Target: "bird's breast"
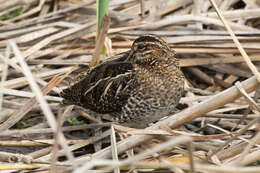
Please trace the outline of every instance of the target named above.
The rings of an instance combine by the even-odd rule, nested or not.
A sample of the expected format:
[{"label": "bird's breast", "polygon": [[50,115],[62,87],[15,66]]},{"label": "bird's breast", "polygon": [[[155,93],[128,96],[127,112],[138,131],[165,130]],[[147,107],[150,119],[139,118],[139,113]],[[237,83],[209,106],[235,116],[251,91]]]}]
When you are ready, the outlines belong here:
[{"label": "bird's breast", "polygon": [[[163,66],[160,68],[155,68],[151,69],[143,68],[137,68],[136,70],[136,74],[138,81],[140,85],[139,94],[140,92],[143,96],[145,100],[146,97],[148,101],[148,104],[154,105],[160,107],[167,107],[165,108],[172,106],[172,103],[178,102],[180,97],[183,90],[183,77],[181,72],[178,68],[174,67],[169,67],[170,66],[163,67]],[[169,68],[173,69],[169,71]],[[160,69],[163,68],[165,69]]]}]

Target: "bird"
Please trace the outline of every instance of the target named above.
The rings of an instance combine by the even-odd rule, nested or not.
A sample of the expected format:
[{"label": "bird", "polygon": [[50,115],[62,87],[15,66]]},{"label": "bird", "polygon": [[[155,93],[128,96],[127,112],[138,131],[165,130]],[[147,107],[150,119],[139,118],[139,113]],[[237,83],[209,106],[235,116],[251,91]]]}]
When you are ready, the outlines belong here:
[{"label": "bird", "polygon": [[180,68],[178,59],[174,50],[170,48],[166,42],[156,35],[147,34],[139,37],[132,43],[131,49],[127,51],[110,58],[102,63],[83,72],[76,77],[72,85],[62,91],[60,95],[63,99],[63,103],[76,105],[82,107],[96,115],[109,115],[113,121],[125,126],[136,128],[144,128],[173,112],[184,92],[184,76]]}]

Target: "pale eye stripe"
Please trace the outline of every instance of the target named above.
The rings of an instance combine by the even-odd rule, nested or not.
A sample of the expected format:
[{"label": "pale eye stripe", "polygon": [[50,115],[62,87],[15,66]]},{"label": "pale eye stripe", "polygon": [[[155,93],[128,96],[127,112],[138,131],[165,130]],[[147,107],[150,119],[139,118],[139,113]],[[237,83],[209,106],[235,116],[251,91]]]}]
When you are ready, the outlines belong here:
[{"label": "pale eye stripe", "polygon": [[154,43],[155,42],[151,42],[147,43],[148,46],[151,45],[158,47],[163,47],[164,44],[160,43],[158,45],[158,42]]},{"label": "pale eye stripe", "polygon": [[152,51],[153,50],[150,50],[142,52],[142,55],[150,54]]}]

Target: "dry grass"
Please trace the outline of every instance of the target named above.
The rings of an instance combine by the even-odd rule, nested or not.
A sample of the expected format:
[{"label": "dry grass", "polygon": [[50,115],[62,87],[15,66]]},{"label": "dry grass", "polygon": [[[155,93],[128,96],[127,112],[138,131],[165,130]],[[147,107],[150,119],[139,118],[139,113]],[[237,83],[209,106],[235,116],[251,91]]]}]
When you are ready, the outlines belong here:
[{"label": "dry grass", "polygon": [[[1,75],[0,90],[0,170],[31,172],[73,172],[77,173],[92,172],[135,172],[138,168],[154,173],[164,169],[168,172],[209,172],[252,173],[260,172],[259,162],[260,158],[259,105],[260,96],[258,91],[260,51],[260,5],[258,1],[244,0],[163,0],[159,1],[147,0],[111,0],[109,9],[110,29],[103,28],[104,32],[96,42],[96,30],[95,1],[70,0],[64,1],[49,0],[9,1],[0,1],[0,71]],[[164,119],[145,129],[133,129],[111,124],[91,116],[78,107],[71,106],[65,107],[60,104],[59,92],[68,85],[67,78],[76,74],[86,65],[95,64],[99,61],[99,53],[102,47],[99,43],[104,41],[108,55],[114,55],[129,49],[133,40],[144,33],[156,34],[164,38],[179,55],[182,69],[186,77],[186,92],[178,107],[180,111]],[[104,60],[110,57],[101,55],[100,59]]]}]

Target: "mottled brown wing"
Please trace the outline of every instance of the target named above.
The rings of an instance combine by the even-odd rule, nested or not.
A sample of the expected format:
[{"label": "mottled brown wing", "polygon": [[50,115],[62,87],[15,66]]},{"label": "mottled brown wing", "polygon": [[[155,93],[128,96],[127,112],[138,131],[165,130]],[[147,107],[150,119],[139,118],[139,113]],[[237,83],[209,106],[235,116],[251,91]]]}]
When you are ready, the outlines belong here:
[{"label": "mottled brown wing", "polygon": [[[103,64],[108,63],[118,62],[122,62],[126,60],[130,53],[130,51],[125,51],[127,52],[123,52],[107,59],[107,60],[103,62]],[[81,80],[85,78],[90,73],[92,69],[90,68],[78,74],[74,79],[72,83],[73,84],[77,83]],[[95,66],[94,68],[96,68]]]},{"label": "mottled brown wing", "polygon": [[[108,60],[96,67],[87,69],[87,70],[82,72],[77,75],[71,83],[71,84],[68,88],[63,90],[60,94],[60,95],[63,99],[62,103],[66,105],[73,104],[81,106],[87,103],[81,103],[81,98],[83,93],[91,87],[99,80],[100,80],[104,77],[108,77],[109,75],[113,75],[111,71],[112,67],[119,65],[120,63],[125,61],[129,55],[130,51],[128,51],[116,55],[112,57]],[[114,75],[118,74],[123,73],[127,70],[131,69],[132,67],[125,68],[126,65],[122,65],[122,67],[117,67]],[[95,103],[91,104],[92,105]]]},{"label": "mottled brown wing", "polygon": [[134,88],[138,86],[135,79],[135,75],[132,64],[127,62],[121,62],[113,61],[111,62],[102,64],[91,70],[87,77],[80,82],[83,87],[82,94],[80,98],[80,104],[84,107],[93,111],[100,113],[109,113],[114,112],[120,110],[122,106],[126,104],[126,102]]}]

